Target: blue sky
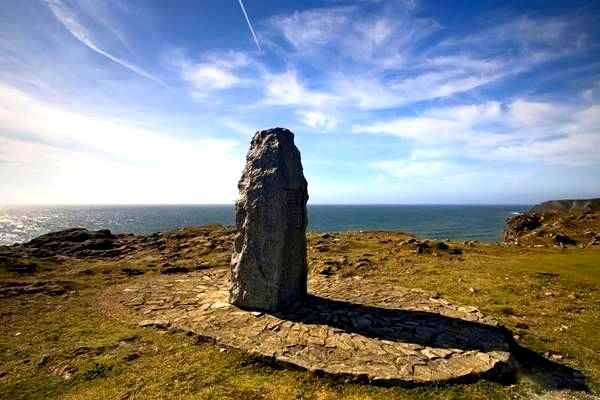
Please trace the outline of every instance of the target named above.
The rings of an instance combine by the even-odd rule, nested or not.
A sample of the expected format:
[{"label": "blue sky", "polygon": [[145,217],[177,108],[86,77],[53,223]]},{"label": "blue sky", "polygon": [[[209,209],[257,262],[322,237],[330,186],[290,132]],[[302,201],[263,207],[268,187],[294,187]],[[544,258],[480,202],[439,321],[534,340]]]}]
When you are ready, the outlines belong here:
[{"label": "blue sky", "polygon": [[255,131],[281,125],[292,130],[301,151],[312,203],[532,203],[552,198],[600,196],[600,41],[600,2],[548,1],[306,1],[244,0],[254,37],[237,0],[172,1],[80,0],[5,0],[0,3],[0,203],[111,203],[233,203],[250,138]]}]

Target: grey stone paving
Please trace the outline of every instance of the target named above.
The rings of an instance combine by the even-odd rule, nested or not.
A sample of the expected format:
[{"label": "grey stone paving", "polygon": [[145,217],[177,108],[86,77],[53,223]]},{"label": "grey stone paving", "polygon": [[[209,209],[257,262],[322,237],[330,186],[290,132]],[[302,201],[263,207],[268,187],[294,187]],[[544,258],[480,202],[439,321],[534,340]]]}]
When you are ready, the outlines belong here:
[{"label": "grey stone paving", "polygon": [[115,298],[131,312],[131,318],[142,326],[177,329],[224,346],[243,350],[261,359],[346,379],[390,384],[411,385],[420,383],[471,380],[479,378],[503,379],[512,373],[513,364],[506,332],[496,322],[473,307],[457,307],[429,292],[385,285],[364,279],[351,279],[312,277],[309,281],[310,296],[301,304],[284,312],[270,313],[242,310],[228,303],[228,271],[221,269],[204,271],[185,276],[170,276],[141,281],[120,289]]}]

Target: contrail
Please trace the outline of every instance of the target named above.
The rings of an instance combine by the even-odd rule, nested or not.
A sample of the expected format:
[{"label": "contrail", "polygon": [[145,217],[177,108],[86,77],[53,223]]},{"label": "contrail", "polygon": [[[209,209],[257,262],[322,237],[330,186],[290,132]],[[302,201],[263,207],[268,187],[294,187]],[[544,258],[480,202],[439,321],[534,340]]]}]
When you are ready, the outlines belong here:
[{"label": "contrail", "polygon": [[259,51],[262,51],[261,47],[258,40],[246,11],[242,0],[238,0],[243,13],[247,22],[249,28],[256,44]]},{"label": "contrail", "polygon": [[89,33],[79,22],[71,11],[59,0],[46,0],[47,3],[51,11],[60,23],[78,40],[83,44],[92,50],[102,55],[116,63],[134,72],[141,76],[151,80],[159,84],[164,87],[169,88],[164,82],[147,72],[136,66],[131,64],[126,61],[116,57],[100,48],[93,42]]}]

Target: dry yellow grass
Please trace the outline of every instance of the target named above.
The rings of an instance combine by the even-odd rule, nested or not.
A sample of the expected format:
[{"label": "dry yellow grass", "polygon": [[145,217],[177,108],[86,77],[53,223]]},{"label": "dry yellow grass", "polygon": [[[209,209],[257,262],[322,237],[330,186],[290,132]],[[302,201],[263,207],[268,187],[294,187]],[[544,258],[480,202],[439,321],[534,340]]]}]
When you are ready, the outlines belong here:
[{"label": "dry yellow grass", "polygon": [[[0,280],[5,288],[8,282],[50,281],[67,289],[65,294],[50,296],[46,292],[0,298],[0,375],[0,399],[23,399],[294,399],[486,399],[530,398],[535,394],[560,393],[557,366],[563,365],[582,372],[592,393],[600,391],[600,333],[597,328],[600,317],[600,248],[592,247],[586,249],[518,248],[484,244],[468,247],[458,243],[450,243],[450,249],[461,248],[462,254],[453,255],[447,250],[435,250],[419,255],[408,245],[399,245],[409,236],[398,233],[376,232],[353,232],[323,238],[320,234],[309,234],[309,256],[312,273],[319,273],[330,259],[336,261],[333,273],[343,276],[360,275],[372,280],[437,291],[452,302],[473,305],[498,319],[516,334],[521,345],[552,362],[546,363],[530,351],[524,354],[532,361],[522,369],[518,382],[514,386],[482,381],[467,385],[432,386],[413,388],[383,388],[366,385],[347,384],[312,376],[305,372],[278,369],[258,363],[243,354],[193,342],[188,338],[144,330],[106,317],[98,308],[97,299],[105,288],[113,284],[133,279],[122,272],[123,268],[134,266],[144,272],[146,277],[158,274],[157,268],[146,265],[144,261],[160,255],[146,251],[118,260],[88,260],[40,261],[46,270],[27,277],[8,272],[0,265]],[[193,255],[209,266],[223,263],[224,255],[194,250]],[[591,397],[590,393],[575,391],[567,393],[577,398]]]}]

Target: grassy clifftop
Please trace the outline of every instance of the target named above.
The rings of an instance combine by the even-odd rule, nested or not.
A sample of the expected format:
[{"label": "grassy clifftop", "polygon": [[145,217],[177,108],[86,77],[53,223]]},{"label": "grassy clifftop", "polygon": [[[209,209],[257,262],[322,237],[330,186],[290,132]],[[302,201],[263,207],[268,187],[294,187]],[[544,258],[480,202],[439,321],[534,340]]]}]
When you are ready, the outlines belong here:
[{"label": "grassy clifftop", "polygon": [[72,243],[55,235],[36,242],[36,246],[0,247],[0,398],[13,399],[453,399],[529,399],[538,395],[554,398],[592,398],[589,393],[569,389],[580,383],[575,372],[579,370],[586,378],[586,384],[594,394],[600,390],[600,333],[596,327],[600,317],[600,246],[557,248],[535,248],[473,243],[424,241],[407,234],[392,232],[308,233],[310,273],[356,280],[358,289],[361,281],[432,290],[456,304],[474,305],[500,321],[513,332],[518,343],[526,350],[516,385],[504,385],[483,380],[469,385],[432,386],[413,388],[385,388],[339,382],[313,376],[305,372],[280,369],[259,363],[241,353],[191,341],[185,337],[146,330],[120,321],[117,313],[109,317],[98,301],[106,290],[118,284],[153,279],[162,274],[176,274],[184,279],[198,269],[228,268],[233,230],[218,226],[179,229],[168,233],[146,236],[70,233]]}]

